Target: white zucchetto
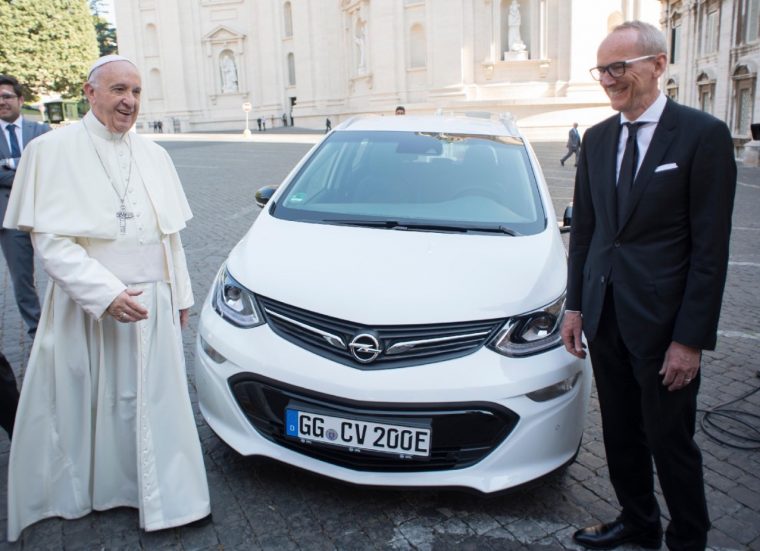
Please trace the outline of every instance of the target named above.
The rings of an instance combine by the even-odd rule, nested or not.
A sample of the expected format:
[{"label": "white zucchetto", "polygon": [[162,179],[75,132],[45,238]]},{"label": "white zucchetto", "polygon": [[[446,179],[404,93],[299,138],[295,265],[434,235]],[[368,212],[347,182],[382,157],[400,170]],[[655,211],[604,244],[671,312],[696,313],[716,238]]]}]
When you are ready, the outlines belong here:
[{"label": "white zucchetto", "polygon": [[125,61],[131,64],[137,68],[134,62],[127,58],[116,54],[111,54],[109,55],[103,56],[96,60],[90,68],[87,79],[89,80],[93,72],[100,67],[104,65],[112,62],[121,61]]}]

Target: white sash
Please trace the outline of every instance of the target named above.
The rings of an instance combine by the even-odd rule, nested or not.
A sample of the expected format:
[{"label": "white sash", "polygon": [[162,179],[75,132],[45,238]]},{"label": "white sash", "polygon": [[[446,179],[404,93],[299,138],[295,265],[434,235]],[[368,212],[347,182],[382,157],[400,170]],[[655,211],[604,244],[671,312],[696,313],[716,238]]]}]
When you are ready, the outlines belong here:
[{"label": "white sash", "polygon": [[116,245],[112,242],[105,242],[95,243],[91,242],[85,247],[90,257],[98,261],[126,285],[159,281],[169,281],[168,269],[163,244],[159,243],[144,245],[136,245],[122,244]]}]

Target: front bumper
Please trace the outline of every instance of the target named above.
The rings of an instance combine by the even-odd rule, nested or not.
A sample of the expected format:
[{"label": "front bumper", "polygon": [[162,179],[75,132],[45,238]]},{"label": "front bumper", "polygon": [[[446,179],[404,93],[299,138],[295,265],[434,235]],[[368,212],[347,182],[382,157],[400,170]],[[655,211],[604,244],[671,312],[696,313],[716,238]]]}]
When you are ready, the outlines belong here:
[{"label": "front bumper", "polygon": [[[426,365],[386,370],[363,371],[327,360],[290,343],[273,333],[266,324],[252,329],[236,329],[217,315],[206,303],[201,315],[195,365],[200,410],[213,430],[242,455],[261,455],[351,483],[390,486],[462,486],[488,493],[514,487],[554,471],[572,458],[580,442],[591,386],[590,365],[558,348],[529,358],[505,358],[486,348],[464,357]],[[345,414],[415,418],[440,415],[438,425],[433,424],[433,451],[429,460],[410,460],[341,451],[286,439],[279,433],[283,406],[293,399]],[[579,374],[576,384],[565,394],[544,402],[533,401],[525,395]],[[211,359],[202,349],[201,338],[226,359],[220,363]],[[458,435],[469,435],[473,445],[469,446]]]}]

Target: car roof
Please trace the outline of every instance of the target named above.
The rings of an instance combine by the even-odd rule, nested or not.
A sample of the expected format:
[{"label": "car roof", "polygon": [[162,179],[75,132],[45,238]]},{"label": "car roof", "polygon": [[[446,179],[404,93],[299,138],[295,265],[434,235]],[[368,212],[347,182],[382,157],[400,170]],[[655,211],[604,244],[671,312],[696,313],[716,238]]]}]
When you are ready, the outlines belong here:
[{"label": "car roof", "polygon": [[441,115],[419,116],[414,115],[394,116],[362,116],[354,117],[340,124],[335,130],[346,131],[392,131],[429,132],[459,134],[476,134],[494,136],[522,137],[510,114],[506,114],[500,117],[496,117],[489,114],[477,115]]}]

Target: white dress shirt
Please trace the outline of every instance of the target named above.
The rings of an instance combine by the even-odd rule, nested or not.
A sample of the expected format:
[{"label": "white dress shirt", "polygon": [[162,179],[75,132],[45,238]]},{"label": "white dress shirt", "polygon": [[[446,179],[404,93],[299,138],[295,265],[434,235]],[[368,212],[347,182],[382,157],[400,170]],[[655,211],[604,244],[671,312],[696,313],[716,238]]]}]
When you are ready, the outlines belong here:
[{"label": "white dress shirt", "polygon": [[23,145],[22,127],[22,116],[20,116],[14,121],[8,122],[4,120],[0,119],[0,125],[2,128],[2,133],[6,142],[9,151],[11,150],[10,141],[7,129],[8,124],[16,124],[15,132],[18,142],[20,151],[23,151],[24,143]]},{"label": "white dress shirt", "polygon": [[[651,106],[639,117],[635,121],[628,120],[621,112],[620,117],[620,125],[630,122],[646,123],[639,128],[637,133],[638,161],[636,169],[637,173],[647,152],[657,125],[667,103],[667,98],[661,91],[660,94]],[[620,134],[617,153],[616,174],[616,182],[619,177],[620,168],[622,161],[628,136],[628,127],[623,126]]]}]

